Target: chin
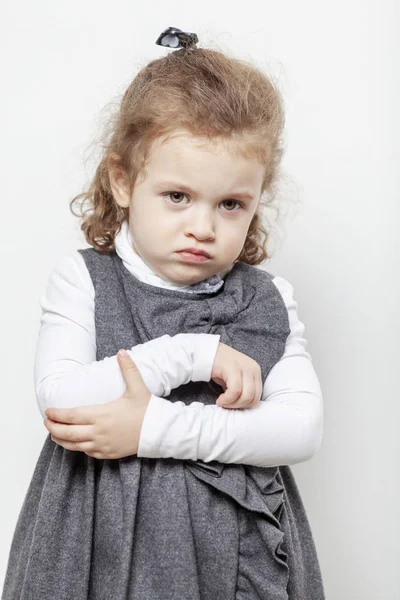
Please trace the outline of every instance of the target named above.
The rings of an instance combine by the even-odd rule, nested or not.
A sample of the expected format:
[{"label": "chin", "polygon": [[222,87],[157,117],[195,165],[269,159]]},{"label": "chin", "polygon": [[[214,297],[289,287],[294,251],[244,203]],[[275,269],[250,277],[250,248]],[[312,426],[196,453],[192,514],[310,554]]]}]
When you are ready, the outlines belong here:
[{"label": "chin", "polygon": [[209,274],[205,275],[204,273],[198,272],[197,275],[187,273],[185,277],[185,275],[180,276],[176,275],[171,275],[168,279],[168,277],[163,276],[163,278],[175,284],[184,286],[188,285],[192,285],[210,276]]}]

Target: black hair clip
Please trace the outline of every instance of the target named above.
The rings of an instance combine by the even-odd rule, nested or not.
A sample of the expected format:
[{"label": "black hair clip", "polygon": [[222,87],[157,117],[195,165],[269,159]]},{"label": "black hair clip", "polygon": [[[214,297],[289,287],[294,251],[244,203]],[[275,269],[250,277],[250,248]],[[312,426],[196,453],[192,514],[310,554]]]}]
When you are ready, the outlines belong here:
[{"label": "black hair clip", "polygon": [[198,41],[198,37],[196,33],[185,32],[177,28],[173,27],[167,27],[159,36],[155,43],[161,46],[165,46],[173,48],[188,48],[195,45]]}]

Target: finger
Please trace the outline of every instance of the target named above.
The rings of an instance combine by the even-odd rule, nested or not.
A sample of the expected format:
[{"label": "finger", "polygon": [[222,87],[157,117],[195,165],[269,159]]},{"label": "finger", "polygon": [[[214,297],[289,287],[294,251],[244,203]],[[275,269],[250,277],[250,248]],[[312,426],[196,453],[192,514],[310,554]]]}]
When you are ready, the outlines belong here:
[{"label": "finger", "polygon": [[254,379],[255,395],[253,400],[250,404],[249,407],[253,407],[257,405],[258,405],[261,400],[262,393],[263,389],[263,384],[261,378],[259,374],[255,374]]},{"label": "finger", "polygon": [[225,408],[234,409],[245,408],[251,405],[255,395],[255,387],[254,376],[250,371],[242,372],[242,393],[235,401],[223,406]]},{"label": "finger", "polygon": [[92,454],[95,450],[93,442],[87,442],[75,443],[67,441],[61,438],[55,436],[51,436],[52,441],[65,448],[72,451],[91,452]]},{"label": "finger", "polygon": [[125,381],[127,390],[133,392],[137,387],[139,382],[144,383],[139,370],[134,362],[131,358],[129,354],[122,348],[117,354],[117,360],[121,370],[123,377]]},{"label": "finger", "polygon": [[252,372],[246,371],[242,373],[242,392],[239,398],[234,402],[230,403],[224,407],[229,409],[244,408],[251,404],[255,396],[255,387],[254,376]]},{"label": "finger", "polygon": [[61,423],[76,424],[94,424],[97,414],[105,408],[101,405],[90,405],[90,406],[67,408],[56,408],[54,407],[46,409],[45,414],[48,419]]},{"label": "finger", "polygon": [[235,368],[237,369],[230,370],[226,377],[226,391],[218,397],[216,403],[219,407],[221,405],[225,406],[230,404],[236,401],[240,396],[242,392],[242,373],[239,367]]},{"label": "finger", "polygon": [[260,374],[257,379],[258,390],[257,391],[257,401],[261,401],[263,393],[264,385]]},{"label": "finger", "polygon": [[73,425],[60,423],[47,419],[46,427],[51,434],[58,438],[72,443],[79,442],[93,441],[93,429],[91,425]]}]

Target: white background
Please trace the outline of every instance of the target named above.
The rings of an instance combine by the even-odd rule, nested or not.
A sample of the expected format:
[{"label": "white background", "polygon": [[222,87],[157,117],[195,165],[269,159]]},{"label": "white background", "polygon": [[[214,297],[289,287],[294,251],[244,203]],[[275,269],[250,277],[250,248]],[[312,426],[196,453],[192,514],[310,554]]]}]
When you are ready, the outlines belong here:
[{"label": "white background", "polygon": [[328,600],[394,600],[399,598],[399,513],[398,509],[399,399],[395,380],[398,357],[399,248],[398,244],[399,150],[399,4],[392,0],[283,1],[209,2],[149,2],[144,5],[130,1],[103,2],[99,0],[58,2],[3,0],[0,15],[1,53],[1,223],[1,370],[2,392],[1,447],[0,582],[2,586],[13,530],[46,434],[36,402],[33,385],[33,361],[40,316],[39,298],[57,258],[73,248],[86,247],[77,219],[69,211],[68,201],[82,190],[94,168],[85,161],[90,143],[100,131],[104,106],[118,99],[141,65],[170,51],[154,44],[160,32],[170,25],[198,33],[201,47],[215,47],[251,61],[275,75],[284,94],[287,116],[282,203],[291,207],[277,232],[273,258],[262,267],[292,282],[313,360],[324,395],[324,437],[320,451],[309,461],[292,467],[310,520],[319,557]]}]

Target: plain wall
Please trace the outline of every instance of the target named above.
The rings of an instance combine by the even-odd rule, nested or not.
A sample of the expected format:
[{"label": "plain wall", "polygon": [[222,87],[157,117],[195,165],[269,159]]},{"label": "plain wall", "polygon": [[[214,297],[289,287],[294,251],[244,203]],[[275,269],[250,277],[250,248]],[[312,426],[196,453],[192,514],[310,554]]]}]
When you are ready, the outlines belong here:
[{"label": "plain wall", "polygon": [[2,84],[1,105],[1,261],[2,291],[0,296],[2,400],[1,444],[0,581],[2,585],[13,532],[34,468],[47,433],[34,397],[33,362],[40,315],[39,298],[58,257],[72,249],[86,246],[77,219],[69,213],[69,200],[81,191],[93,169],[84,163],[87,147],[100,130],[102,108],[121,94],[142,63],[171,51],[154,44],[160,32],[170,25],[198,34],[202,46],[215,45],[270,71],[279,79],[287,109],[286,150],[281,194],[283,203],[294,207],[283,220],[272,258],[262,267],[292,282],[300,319],[305,323],[308,346],[324,395],[324,437],[320,451],[309,461],[292,466],[311,523],[328,600],[394,600],[399,597],[399,501],[398,496],[399,422],[398,395],[395,384],[399,328],[398,244],[399,148],[399,4],[389,0],[320,2],[316,0],[271,2],[250,0],[239,6],[228,2],[153,2],[142,5],[125,1],[13,2],[3,1],[0,16]]}]

